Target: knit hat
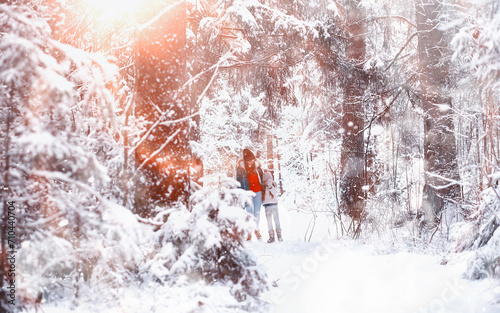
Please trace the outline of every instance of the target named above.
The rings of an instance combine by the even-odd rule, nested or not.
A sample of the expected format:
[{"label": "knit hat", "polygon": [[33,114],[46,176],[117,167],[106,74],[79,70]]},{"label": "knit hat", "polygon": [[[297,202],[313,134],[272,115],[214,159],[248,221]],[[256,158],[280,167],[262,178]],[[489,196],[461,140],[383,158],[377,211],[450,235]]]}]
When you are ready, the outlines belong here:
[{"label": "knit hat", "polygon": [[263,174],[263,179],[262,177],[263,182],[265,182],[270,179],[272,180],[273,178],[272,174],[268,171],[265,171]]},{"label": "knit hat", "polygon": [[247,162],[251,160],[255,159],[255,155],[248,149],[244,149],[243,152],[243,158],[245,162]]}]

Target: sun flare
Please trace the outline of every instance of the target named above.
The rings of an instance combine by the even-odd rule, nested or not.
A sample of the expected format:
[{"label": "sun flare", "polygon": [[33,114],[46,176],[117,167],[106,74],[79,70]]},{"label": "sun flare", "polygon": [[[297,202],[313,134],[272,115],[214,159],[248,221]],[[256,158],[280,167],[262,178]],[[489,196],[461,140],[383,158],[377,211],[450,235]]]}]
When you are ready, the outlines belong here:
[{"label": "sun flare", "polygon": [[86,4],[90,6],[98,14],[100,14],[104,17],[111,19],[121,19],[133,17],[136,13],[146,1],[144,0],[83,0]]}]

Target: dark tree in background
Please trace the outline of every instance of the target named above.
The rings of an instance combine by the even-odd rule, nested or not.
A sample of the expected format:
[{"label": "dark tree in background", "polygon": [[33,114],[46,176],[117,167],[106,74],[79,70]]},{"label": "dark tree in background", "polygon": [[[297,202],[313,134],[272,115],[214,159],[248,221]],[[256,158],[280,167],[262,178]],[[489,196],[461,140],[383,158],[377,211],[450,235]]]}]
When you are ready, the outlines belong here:
[{"label": "dark tree in background", "polygon": [[425,181],[422,204],[422,210],[426,217],[426,222],[432,226],[438,221],[442,211],[460,199],[460,192],[457,156],[453,117],[452,99],[447,88],[450,82],[450,72],[451,52],[449,48],[449,39],[440,27],[440,20],[445,11],[441,2],[433,0],[416,0],[415,4],[418,35],[418,52],[421,99],[424,113],[424,161]]},{"label": "dark tree in background", "polygon": [[346,7],[348,40],[346,48],[346,56],[348,59],[349,71],[346,75],[344,83],[344,91],[342,124],[343,132],[342,140],[341,165],[340,198],[343,211],[354,219],[359,220],[365,207],[366,193],[363,189],[365,182],[365,165],[364,114],[364,108],[363,97],[368,86],[368,79],[363,70],[362,64],[365,60],[366,54],[365,29],[365,14],[359,0],[351,0]]},{"label": "dark tree in background", "polygon": [[150,19],[140,26],[137,41],[138,58],[137,63],[137,78],[136,117],[144,120],[146,125],[142,137],[135,150],[136,171],[140,172],[134,178],[135,200],[135,208],[137,213],[144,217],[150,216],[152,208],[159,204],[171,204],[178,201],[186,203],[189,190],[189,179],[190,157],[188,144],[189,132],[189,119],[185,118],[189,113],[184,85],[186,74],[186,60],[185,56],[186,36],[186,13],[185,2],[178,2],[169,7],[170,1],[157,1],[156,5],[157,11],[153,10],[149,13]]}]

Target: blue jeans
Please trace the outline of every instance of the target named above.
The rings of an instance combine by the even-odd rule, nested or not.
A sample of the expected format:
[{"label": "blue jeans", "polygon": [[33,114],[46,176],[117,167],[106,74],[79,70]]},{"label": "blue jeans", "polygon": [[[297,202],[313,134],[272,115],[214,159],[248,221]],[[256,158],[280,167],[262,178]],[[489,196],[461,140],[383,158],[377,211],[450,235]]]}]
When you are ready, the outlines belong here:
[{"label": "blue jeans", "polygon": [[256,221],[257,230],[259,229],[260,215],[260,211],[262,204],[262,192],[260,191],[261,192],[257,192],[253,198],[253,206],[251,206],[247,204],[246,207],[246,211],[254,216]]},{"label": "blue jeans", "polygon": [[278,210],[278,205],[276,204],[268,204],[270,205],[265,205],[265,210],[268,227],[269,232],[273,231],[273,226],[272,221],[273,217],[274,219],[275,226],[277,231],[281,230],[279,217]]}]

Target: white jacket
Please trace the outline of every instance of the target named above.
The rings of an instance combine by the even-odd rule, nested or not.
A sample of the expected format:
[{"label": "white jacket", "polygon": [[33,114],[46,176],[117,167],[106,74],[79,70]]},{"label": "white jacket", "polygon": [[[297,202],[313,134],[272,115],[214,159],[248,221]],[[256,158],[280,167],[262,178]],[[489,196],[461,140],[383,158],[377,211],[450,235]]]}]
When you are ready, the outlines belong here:
[{"label": "white jacket", "polygon": [[273,204],[277,204],[278,202],[278,189],[276,184],[274,181],[271,173],[267,171],[266,170],[263,174],[263,179],[262,177],[263,183],[264,194],[263,201],[263,205]]}]

